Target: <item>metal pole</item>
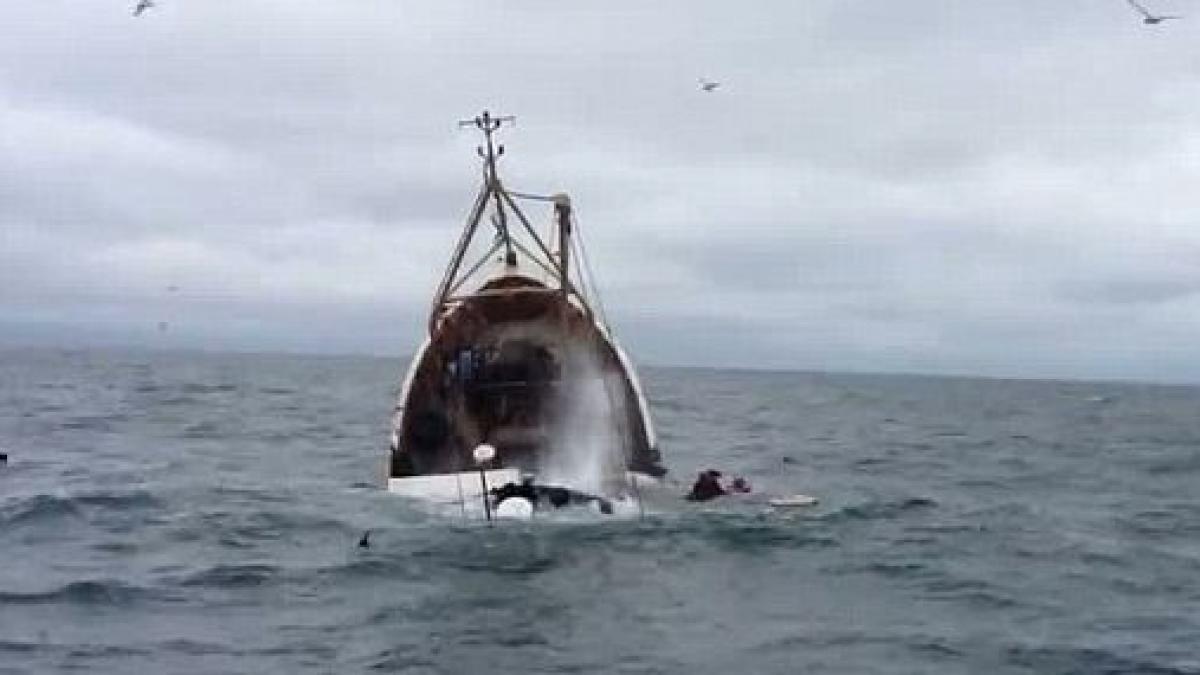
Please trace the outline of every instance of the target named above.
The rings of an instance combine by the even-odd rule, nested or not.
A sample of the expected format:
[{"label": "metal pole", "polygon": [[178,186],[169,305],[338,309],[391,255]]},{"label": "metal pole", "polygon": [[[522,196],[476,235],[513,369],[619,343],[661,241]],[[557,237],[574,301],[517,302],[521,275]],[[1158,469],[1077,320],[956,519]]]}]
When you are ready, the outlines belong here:
[{"label": "metal pole", "polygon": [[482,488],[482,496],[486,519],[490,524],[492,519],[488,494],[488,488],[485,470],[482,466],[479,469]]},{"label": "metal pole", "polygon": [[570,233],[571,207],[569,199],[565,194],[555,198],[554,206],[558,221],[560,288],[565,309],[566,302],[567,304],[570,285],[569,274]]},{"label": "metal pole", "polygon": [[496,455],[496,451],[494,447],[485,443],[477,446],[473,452],[473,457],[479,469],[482,491],[482,497],[486,517],[490,526],[492,519],[489,498],[489,494],[485,469],[486,464],[492,461]]}]

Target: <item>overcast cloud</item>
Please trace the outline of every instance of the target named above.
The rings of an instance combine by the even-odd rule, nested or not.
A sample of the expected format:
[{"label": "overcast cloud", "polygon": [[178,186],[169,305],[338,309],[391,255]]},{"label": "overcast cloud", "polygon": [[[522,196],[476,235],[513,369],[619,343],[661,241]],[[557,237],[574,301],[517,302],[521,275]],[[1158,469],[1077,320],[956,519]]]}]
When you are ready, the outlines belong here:
[{"label": "overcast cloud", "polygon": [[[166,0],[136,20],[129,1],[40,0],[6,5],[0,36],[0,343],[103,344],[405,354],[419,341],[429,299],[476,189],[475,137],[453,124],[485,108],[518,115],[502,170],[513,188],[573,194],[612,323],[640,362],[761,367],[979,373],[992,375],[1200,380],[1200,4],[1160,0],[1155,8],[1197,16],[1170,24],[1144,27],[1121,0],[709,2],[625,2],[326,0]],[[711,95],[697,90],[699,76],[725,83]]]}]

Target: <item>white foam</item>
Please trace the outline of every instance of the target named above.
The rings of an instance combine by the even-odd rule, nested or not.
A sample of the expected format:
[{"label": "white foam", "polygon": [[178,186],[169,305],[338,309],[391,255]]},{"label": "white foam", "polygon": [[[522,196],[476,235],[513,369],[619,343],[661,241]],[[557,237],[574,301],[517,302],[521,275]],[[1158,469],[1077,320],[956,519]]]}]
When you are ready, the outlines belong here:
[{"label": "white foam", "polygon": [[557,424],[551,435],[551,446],[539,469],[540,482],[565,486],[587,493],[612,496],[621,489],[625,465],[623,441],[620,424],[626,417],[624,390],[618,377],[606,375],[594,356],[581,349],[565,358],[563,382],[556,405],[560,412]]}]

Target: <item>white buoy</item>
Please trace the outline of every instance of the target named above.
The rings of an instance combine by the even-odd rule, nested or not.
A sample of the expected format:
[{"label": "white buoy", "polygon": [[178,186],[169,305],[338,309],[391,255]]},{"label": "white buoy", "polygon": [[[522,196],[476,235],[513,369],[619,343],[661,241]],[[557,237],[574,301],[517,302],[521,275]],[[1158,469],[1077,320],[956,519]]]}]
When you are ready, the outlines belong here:
[{"label": "white buoy", "polygon": [[490,444],[484,443],[477,446],[473,452],[473,457],[477,465],[481,465],[491,461],[496,457],[496,448]]},{"label": "white buoy", "polygon": [[485,469],[484,465],[493,460],[496,455],[496,448],[488,443],[484,443],[477,446],[473,451],[473,457],[478,467],[481,485],[481,493],[486,519],[490,523],[492,519],[492,514],[489,499],[489,492]]},{"label": "white buoy", "polygon": [[533,517],[534,507],[532,503],[527,499],[522,497],[508,497],[499,503],[496,508],[494,514],[497,518],[519,520],[528,520]]}]

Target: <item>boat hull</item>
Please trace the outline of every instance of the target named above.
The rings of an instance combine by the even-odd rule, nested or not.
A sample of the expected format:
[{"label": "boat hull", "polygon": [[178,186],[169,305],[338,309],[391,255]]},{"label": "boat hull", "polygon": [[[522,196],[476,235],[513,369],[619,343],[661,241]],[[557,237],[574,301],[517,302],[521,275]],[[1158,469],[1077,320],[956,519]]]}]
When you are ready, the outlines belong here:
[{"label": "boat hull", "polygon": [[[499,277],[446,310],[431,335],[414,356],[400,392],[394,417],[389,478],[465,472],[475,468],[472,450],[483,442],[496,447],[498,456],[491,466],[516,469],[534,476],[569,472],[569,462],[592,462],[593,481],[619,484],[627,470],[660,477],[663,470],[644,393],[631,362],[606,329],[587,311],[533,279],[511,275]],[[606,489],[610,486],[589,484],[587,489]]]}]

